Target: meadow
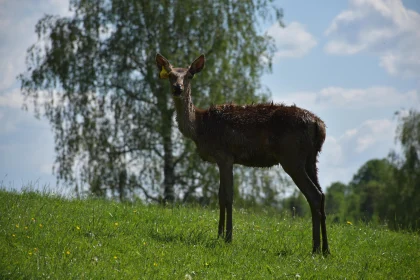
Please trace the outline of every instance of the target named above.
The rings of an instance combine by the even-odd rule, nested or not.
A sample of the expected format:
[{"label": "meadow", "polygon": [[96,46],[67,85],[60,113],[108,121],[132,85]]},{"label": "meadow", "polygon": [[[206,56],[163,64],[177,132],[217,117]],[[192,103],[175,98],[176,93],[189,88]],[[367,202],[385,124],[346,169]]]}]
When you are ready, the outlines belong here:
[{"label": "meadow", "polygon": [[234,209],[234,240],[230,245],[217,238],[218,209],[211,207],[146,205],[140,202],[122,203],[100,199],[71,200],[50,194],[31,192],[16,193],[0,190],[0,279],[35,279],[39,278],[62,279],[420,279],[420,236],[417,232],[391,231],[384,226],[356,224],[354,220],[339,224],[328,221],[331,256],[311,255],[311,219],[294,218],[285,214],[272,211],[253,211],[249,209]]}]

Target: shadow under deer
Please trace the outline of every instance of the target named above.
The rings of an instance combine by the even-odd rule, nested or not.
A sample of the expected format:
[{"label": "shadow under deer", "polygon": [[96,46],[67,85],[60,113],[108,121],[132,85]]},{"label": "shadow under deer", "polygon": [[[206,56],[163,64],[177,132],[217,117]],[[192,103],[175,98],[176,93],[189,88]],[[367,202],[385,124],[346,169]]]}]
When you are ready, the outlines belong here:
[{"label": "shadow under deer", "polygon": [[200,109],[194,106],[191,97],[191,79],[204,68],[206,58],[202,54],[187,68],[174,68],[163,55],[157,54],[156,61],[160,78],[169,80],[176,112],[176,119],[181,133],[195,142],[198,153],[203,160],[217,164],[220,172],[219,201],[220,213],[218,229],[219,236],[224,237],[226,242],[232,242],[233,169],[233,165],[238,164],[251,167],[269,167],[280,164],[304,195],[310,206],[312,217],[313,253],[321,252],[321,231],[322,233],[322,253],[329,253],[326,228],[325,197],[320,186],[317,174],[317,157],[325,140],[326,134],[326,127],[323,121],[310,111],[294,106],[288,106],[281,104],[257,104],[243,106],[232,104],[227,104],[211,106],[207,109]]}]

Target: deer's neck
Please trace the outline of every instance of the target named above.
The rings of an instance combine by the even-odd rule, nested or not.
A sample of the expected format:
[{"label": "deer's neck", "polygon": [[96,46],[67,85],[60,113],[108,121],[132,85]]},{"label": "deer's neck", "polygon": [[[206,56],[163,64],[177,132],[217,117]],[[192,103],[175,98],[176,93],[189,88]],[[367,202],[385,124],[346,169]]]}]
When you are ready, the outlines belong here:
[{"label": "deer's neck", "polygon": [[176,119],[180,130],[183,135],[194,140],[196,136],[196,131],[195,133],[196,125],[195,121],[196,117],[196,108],[192,102],[191,95],[191,89],[189,85],[185,90],[185,92],[183,96],[179,98],[175,97],[174,100],[176,112]]}]

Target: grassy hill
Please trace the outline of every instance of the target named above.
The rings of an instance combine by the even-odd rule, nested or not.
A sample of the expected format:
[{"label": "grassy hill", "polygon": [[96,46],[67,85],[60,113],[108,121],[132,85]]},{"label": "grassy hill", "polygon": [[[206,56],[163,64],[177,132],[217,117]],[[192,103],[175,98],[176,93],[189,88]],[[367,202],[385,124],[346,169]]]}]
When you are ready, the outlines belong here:
[{"label": "grassy hill", "polygon": [[361,279],[420,279],[420,239],[418,233],[392,232],[380,226],[341,224],[328,224],[330,244],[332,254],[327,257],[311,254],[311,228],[309,219],[296,219],[277,213],[255,213],[246,209],[236,209],[234,213],[234,238],[232,244],[226,244],[216,237],[218,210],[198,207],[163,207],[138,203],[128,204],[95,199],[81,200],[67,200],[63,198],[29,192],[18,194],[0,190],[0,279],[48,278],[55,279],[241,279]]}]

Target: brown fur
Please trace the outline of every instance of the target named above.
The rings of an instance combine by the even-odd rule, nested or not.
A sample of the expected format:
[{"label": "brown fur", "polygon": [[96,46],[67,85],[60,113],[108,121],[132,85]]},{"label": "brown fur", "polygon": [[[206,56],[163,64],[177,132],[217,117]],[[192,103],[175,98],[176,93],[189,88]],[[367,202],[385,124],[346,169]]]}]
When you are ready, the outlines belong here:
[{"label": "brown fur", "polygon": [[[210,154],[215,150],[222,150],[233,157],[234,163],[252,167],[270,167],[279,163],[274,153],[269,152],[276,150],[280,151],[284,147],[280,147],[279,144],[287,135],[292,134],[299,135],[300,141],[305,141],[309,145],[313,145],[317,154],[320,150],[325,139],[325,126],[321,119],[308,111],[294,106],[288,106],[281,104],[261,104],[241,106],[230,104],[224,105],[212,106],[206,110],[197,110],[196,115],[197,139],[196,144],[200,147],[200,143],[206,143]],[[207,154],[200,153],[204,160],[215,162],[214,160],[209,160]]]},{"label": "brown fur", "polygon": [[188,69],[180,68],[175,68],[162,56],[158,53],[156,60],[159,71],[166,70],[171,86],[180,131],[195,142],[198,152],[202,159],[217,164],[220,172],[219,203],[220,208],[219,231],[219,236],[223,236],[226,225],[226,231],[225,240],[230,243],[232,236],[233,170],[233,163],[253,167],[270,167],[274,165],[281,164],[284,170],[288,173],[307,199],[311,208],[313,229],[313,252],[320,252],[320,226],[322,231],[322,249],[324,253],[329,253],[325,221],[324,201],[325,197],[319,184],[317,173],[317,156],[320,152],[326,136],[326,127],[323,121],[310,111],[294,106],[287,106],[283,104],[260,104],[243,106],[232,104],[228,104],[212,106],[205,110],[197,108],[192,103],[190,82],[193,76],[203,69],[205,60],[203,55],[196,59]]}]

